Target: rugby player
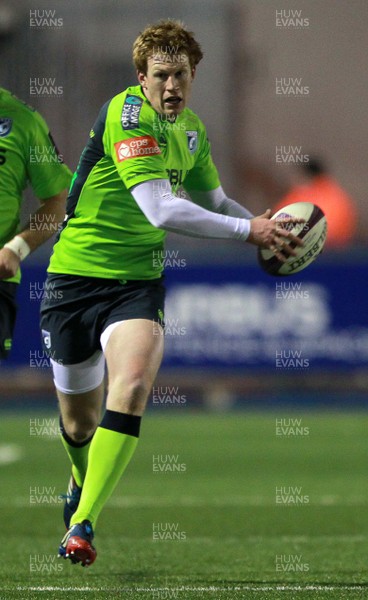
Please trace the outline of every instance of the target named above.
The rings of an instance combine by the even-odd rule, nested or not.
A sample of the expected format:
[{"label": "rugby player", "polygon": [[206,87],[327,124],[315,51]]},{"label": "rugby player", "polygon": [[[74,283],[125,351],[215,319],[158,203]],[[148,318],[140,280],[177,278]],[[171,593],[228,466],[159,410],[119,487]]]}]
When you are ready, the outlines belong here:
[{"label": "rugby player", "polygon": [[[62,160],[56,148],[46,123],[40,114],[25,104],[5,89],[0,88],[0,359],[6,358],[11,348],[16,315],[16,291],[21,277],[19,265],[21,261],[53,235],[65,216],[65,203],[72,174]],[[39,209],[31,216],[28,224],[22,230],[19,223],[23,192],[29,181],[35,195],[41,202]]]},{"label": "rugby player", "polygon": [[[142,415],[162,358],[163,344],[164,289],[161,263],[155,259],[163,249],[164,239],[167,231],[205,238],[233,239],[271,248],[281,260],[295,252],[287,247],[288,240],[300,243],[285,229],[276,230],[276,223],[270,220],[270,211],[256,218],[244,208],[226,196],[213,163],[205,128],[199,118],[187,106],[196,67],[202,57],[200,46],[179,21],[165,20],[145,28],[133,44],[133,57],[139,84],[128,88],[111,99],[102,107],[81,157],[67,201],[67,218],[51,257],[45,295],[41,311],[41,325],[46,346],[50,352],[61,415],[62,440],[73,466],[64,513],[67,531],[59,546],[59,555],[86,566],[96,559],[96,551],[93,545],[94,528],[100,512],[121,477],[137,446]],[[103,399],[105,360],[108,373],[108,390],[105,413],[101,420]],[[191,200],[176,195],[179,185],[183,185]],[[51,295],[47,297],[47,286],[61,293]]]}]

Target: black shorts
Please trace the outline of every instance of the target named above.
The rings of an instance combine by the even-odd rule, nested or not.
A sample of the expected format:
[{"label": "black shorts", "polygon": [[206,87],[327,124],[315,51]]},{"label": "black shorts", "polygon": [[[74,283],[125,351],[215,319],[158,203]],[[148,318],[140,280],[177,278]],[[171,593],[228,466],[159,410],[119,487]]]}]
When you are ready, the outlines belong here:
[{"label": "black shorts", "polygon": [[69,275],[49,274],[46,283],[41,308],[41,325],[44,347],[52,359],[66,365],[80,363],[91,357],[96,351],[101,350],[100,337],[103,331],[112,323],[132,319],[148,319],[163,324],[165,289],[162,278],[153,280],[134,280],[123,282],[117,280]]},{"label": "black shorts", "polygon": [[2,281],[0,281],[0,359],[6,358],[11,348],[14,328],[16,319],[17,307],[15,298],[18,287],[17,283]]}]

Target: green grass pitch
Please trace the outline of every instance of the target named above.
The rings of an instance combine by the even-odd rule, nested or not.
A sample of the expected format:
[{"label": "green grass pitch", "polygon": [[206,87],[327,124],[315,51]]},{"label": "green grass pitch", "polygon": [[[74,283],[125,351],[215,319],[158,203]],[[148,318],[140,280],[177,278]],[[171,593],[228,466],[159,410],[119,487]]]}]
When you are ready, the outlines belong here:
[{"label": "green grass pitch", "polygon": [[[32,411],[0,415],[1,536],[0,555],[0,599],[70,599],[74,600],[114,598],[145,600],[177,598],[181,600],[256,598],[260,600],[318,598],[325,599],[368,598],[368,498],[367,413],[307,412],[290,415],[290,411],[219,414],[192,413],[170,407],[145,417],[138,449],[122,480],[99,519],[95,540],[98,558],[89,570],[54,557],[64,531],[58,494],[64,493],[69,475],[69,466],[61,444],[53,434],[57,416]],[[292,428],[276,431],[276,419],[297,418]]]}]

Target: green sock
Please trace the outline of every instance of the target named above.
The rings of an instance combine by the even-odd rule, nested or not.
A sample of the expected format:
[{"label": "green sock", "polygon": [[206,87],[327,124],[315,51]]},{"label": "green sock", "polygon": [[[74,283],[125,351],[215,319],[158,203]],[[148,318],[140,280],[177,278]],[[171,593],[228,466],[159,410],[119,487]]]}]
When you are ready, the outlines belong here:
[{"label": "green sock", "polygon": [[72,440],[65,431],[61,418],[60,417],[61,440],[72,464],[72,474],[78,486],[82,487],[87,470],[88,460],[88,455],[91,441],[93,436],[81,443],[77,443]]},{"label": "green sock", "polygon": [[78,508],[71,520],[71,525],[87,520],[95,524],[101,510],[115,488],[132,457],[138,443],[139,429],[141,417],[134,416],[107,410],[101,424],[97,429],[91,443],[88,460],[88,467]]}]

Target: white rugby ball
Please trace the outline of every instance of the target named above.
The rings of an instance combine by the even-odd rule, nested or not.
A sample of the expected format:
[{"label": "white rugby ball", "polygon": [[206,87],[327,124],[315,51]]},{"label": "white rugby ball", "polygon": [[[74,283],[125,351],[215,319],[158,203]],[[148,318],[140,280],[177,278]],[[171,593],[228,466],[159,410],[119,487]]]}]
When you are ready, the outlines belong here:
[{"label": "white rugby ball", "polygon": [[272,219],[279,220],[291,217],[303,218],[306,222],[294,225],[285,223],[285,227],[304,242],[304,246],[296,246],[295,242],[290,243],[291,247],[296,251],[297,256],[288,257],[284,263],[277,258],[271,250],[263,248],[258,248],[258,257],[259,263],[263,270],[271,275],[278,276],[289,276],[302,270],[314,261],[323,249],[327,234],[327,222],[323,211],[317,206],[312,203],[306,202],[301,202],[288,205],[277,211],[272,217]]}]

